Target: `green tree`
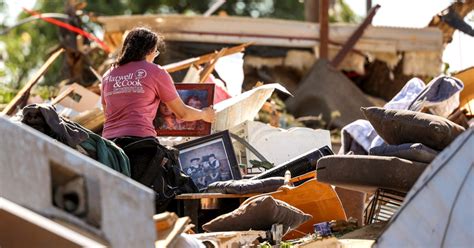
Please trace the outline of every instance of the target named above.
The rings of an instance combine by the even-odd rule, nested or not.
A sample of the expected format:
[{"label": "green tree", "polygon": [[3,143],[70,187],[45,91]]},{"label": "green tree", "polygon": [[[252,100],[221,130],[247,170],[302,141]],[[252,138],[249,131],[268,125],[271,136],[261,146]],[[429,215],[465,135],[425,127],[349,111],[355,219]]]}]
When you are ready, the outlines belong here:
[{"label": "green tree", "polygon": [[[51,24],[41,20],[37,20],[17,27],[3,35],[0,35],[0,55],[5,65],[0,67],[0,79],[10,87],[18,90],[28,79],[33,71],[42,65],[52,50],[62,44],[65,31]],[[98,25],[91,21],[90,15],[106,15],[176,13],[197,14],[203,13],[213,4],[215,0],[161,0],[157,1],[141,0],[96,0],[92,1],[76,0],[78,4],[86,4],[85,8],[77,13],[81,17],[78,21],[82,23],[81,27],[91,32],[98,29]],[[229,15],[276,18],[299,20],[304,20],[304,6],[303,1],[291,0],[228,0],[220,9],[226,11]],[[44,79],[39,83],[43,85],[54,85],[66,78],[71,77],[64,68],[65,60],[63,55],[60,60],[55,62],[45,75]],[[34,9],[42,13],[65,13],[66,2],[71,0],[37,0],[35,4]],[[353,22],[355,14],[340,0],[342,7],[342,21]],[[4,0],[0,0],[0,11],[5,9],[6,5]],[[20,13],[18,20],[31,16],[26,13]],[[2,23],[2,28],[6,26]]]}]

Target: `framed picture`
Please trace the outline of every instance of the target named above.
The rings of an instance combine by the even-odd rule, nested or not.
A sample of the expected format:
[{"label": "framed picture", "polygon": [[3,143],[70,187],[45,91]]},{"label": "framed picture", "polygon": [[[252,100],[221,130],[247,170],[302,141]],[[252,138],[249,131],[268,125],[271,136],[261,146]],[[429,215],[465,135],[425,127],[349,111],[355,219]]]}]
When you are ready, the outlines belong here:
[{"label": "framed picture", "polygon": [[[201,120],[197,121],[183,121],[177,118],[168,108],[165,103],[160,103],[154,122],[154,125],[158,136],[202,136],[209,135],[211,130],[211,124]],[[192,83],[181,83],[179,84],[175,84],[177,91],[184,103],[197,109],[201,109],[212,105],[214,98],[214,84]]]},{"label": "framed picture", "polygon": [[206,187],[210,184],[217,181],[224,181],[234,179],[236,180],[241,179],[241,176],[234,151],[228,131],[224,131],[175,146],[179,151],[179,159],[181,168],[187,175],[191,177],[199,189],[202,189]]}]

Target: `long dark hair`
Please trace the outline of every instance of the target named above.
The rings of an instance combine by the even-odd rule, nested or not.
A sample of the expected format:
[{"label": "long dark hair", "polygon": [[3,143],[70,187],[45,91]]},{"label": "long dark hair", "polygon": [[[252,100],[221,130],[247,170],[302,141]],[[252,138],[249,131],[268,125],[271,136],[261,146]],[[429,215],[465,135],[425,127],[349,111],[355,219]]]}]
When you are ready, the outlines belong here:
[{"label": "long dark hair", "polygon": [[130,31],[124,40],[122,48],[117,60],[114,64],[116,66],[120,66],[128,63],[134,61],[139,61],[144,60],[149,53],[154,52],[156,48],[161,51],[164,47],[164,42],[162,36],[161,36],[147,28],[142,27],[138,27]]}]

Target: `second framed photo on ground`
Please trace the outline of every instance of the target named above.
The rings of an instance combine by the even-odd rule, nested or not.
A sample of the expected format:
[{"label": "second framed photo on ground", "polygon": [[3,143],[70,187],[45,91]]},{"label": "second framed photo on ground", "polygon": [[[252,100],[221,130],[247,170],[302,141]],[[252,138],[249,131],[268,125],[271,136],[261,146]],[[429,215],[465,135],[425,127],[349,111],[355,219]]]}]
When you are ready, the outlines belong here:
[{"label": "second framed photo on ground", "polygon": [[[177,118],[167,106],[165,103],[160,103],[154,122],[155,128],[157,132],[158,136],[202,136],[209,135],[211,131],[211,124],[201,120],[197,121],[183,121]],[[214,100],[214,84],[192,83],[178,83],[180,84],[175,84],[178,94],[185,104],[198,109],[202,109],[211,106]]]},{"label": "second framed photo on ground", "polygon": [[179,159],[181,168],[187,175],[191,177],[200,190],[207,187],[210,184],[217,181],[236,180],[241,179],[241,175],[239,169],[229,133],[228,131],[224,131],[175,146],[179,151]]}]

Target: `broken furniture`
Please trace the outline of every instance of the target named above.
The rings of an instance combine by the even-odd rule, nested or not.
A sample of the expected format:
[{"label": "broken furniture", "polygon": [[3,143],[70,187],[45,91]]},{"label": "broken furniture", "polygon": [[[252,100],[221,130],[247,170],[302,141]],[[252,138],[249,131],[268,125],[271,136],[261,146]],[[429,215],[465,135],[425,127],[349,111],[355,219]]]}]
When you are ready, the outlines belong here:
[{"label": "broken furniture", "polygon": [[405,110],[386,109],[374,107],[362,108],[364,114],[378,134],[380,135],[387,144],[394,145],[400,145],[406,143],[420,143],[437,150],[442,150],[448,145],[460,134],[465,131],[465,128],[454,123],[440,116],[413,111]]},{"label": "broken furniture", "polygon": [[213,182],[207,186],[206,191],[208,193],[238,194],[266,193],[275,191],[285,183],[285,177],[271,177],[269,178],[255,180],[251,179],[230,180]]},{"label": "broken furniture", "polygon": [[317,177],[318,181],[353,190],[364,192],[375,192],[376,189],[380,188],[404,192],[408,192],[421,174],[426,169],[427,164],[423,163],[415,162],[395,157],[356,155],[335,155],[331,156],[326,156],[318,160],[317,169]]},{"label": "broken furniture", "polygon": [[339,220],[346,220],[346,215],[338,196],[331,185],[318,182],[313,175],[313,178],[296,187],[288,187],[284,186],[274,192],[267,194],[272,196],[276,199],[281,200],[291,205],[312,216],[310,220],[296,228],[296,230],[292,231],[284,236],[284,240],[299,238],[314,231],[313,225],[324,221]]},{"label": "broken furniture", "polygon": [[280,176],[281,177],[285,176],[286,170],[290,171],[292,177],[300,176],[307,173],[315,170],[318,159],[322,158],[322,157],[335,154],[331,150],[328,146],[324,146],[318,149],[314,149],[291,160],[279,165],[275,165],[274,167],[259,174],[250,179],[261,179]]},{"label": "broken furniture", "polygon": [[364,211],[364,224],[367,225],[375,223],[385,222],[389,221],[392,216],[398,211],[402,204],[407,193],[403,193],[396,191],[383,189],[379,188],[375,192],[371,198]]},{"label": "broken furniture", "polygon": [[428,167],[408,193],[402,206],[387,225],[384,232],[378,237],[375,246],[380,247],[469,247],[474,243],[472,232],[472,222],[474,215],[472,210],[474,181],[473,173],[474,161],[474,130],[469,128],[444,150],[437,157]]},{"label": "broken furniture", "polygon": [[282,232],[284,234],[294,229],[309,220],[311,216],[294,207],[283,201],[276,199],[269,195],[258,195],[244,201],[238,208],[228,213],[219,216],[206,223],[201,227],[208,232],[231,231],[240,231],[255,230],[270,231],[275,224],[279,224],[283,227]]},{"label": "broken furniture", "polygon": [[[400,205],[400,197],[404,197],[428,165],[424,163],[415,162],[395,157],[355,155],[335,155],[321,158],[318,162],[317,169],[317,177],[318,181],[326,183],[350,190],[368,193],[378,192],[372,199],[371,205],[366,209],[366,225],[377,219],[383,209],[382,204],[396,209],[397,205]],[[389,212],[385,212],[385,218],[389,218],[396,210]],[[388,201],[380,202],[389,197],[385,197],[389,192],[393,195]],[[382,191],[382,195],[378,194]]]},{"label": "broken furniture", "polygon": [[[26,125],[15,123],[1,115],[0,117],[0,170],[0,196],[26,208],[36,213],[47,217],[54,222],[69,225],[106,240],[112,247],[150,247],[156,240],[156,234],[152,217],[154,213],[154,193],[146,187],[65,145]],[[53,192],[58,187],[65,184],[79,177],[84,179],[86,192],[84,201],[87,211],[81,213],[73,211],[68,213],[68,208],[61,208],[54,204]]]},{"label": "broken furniture", "polygon": [[[231,211],[236,208],[244,201],[248,198],[257,195],[255,194],[231,194],[209,193],[190,193],[186,194],[177,195],[175,199],[176,200],[178,211],[178,216],[188,216],[191,218],[191,222],[195,225],[195,229],[198,231],[202,230],[201,228],[202,222],[210,221],[209,217],[216,216],[220,213],[220,214],[225,213]],[[209,219],[202,219],[202,214],[203,210],[219,210],[212,215],[207,216]]]},{"label": "broken furniture", "polygon": [[315,224],[323,221],[340,220],[347,220],[341,203],[335,191],[330,185],[317,182],[314,178],[315,174],[313,171],[300,177],[291,178],[291,183],[295,183],[309,179],[311,179],[295,187],[289,186],[281,186],[277,191],[257,195],[250,198],[255,198],[264,195],[269,195],[276,199],[281,200],[296,208],[301,210],[305,213],[312,215],[311,219],[286,235],[283,239],[289,239],[298,238],[313,232],[313,224]]},{"label": "broken furniture", "polygon": [[[287,129],[277,128],[262,122],[248,120],[228,130],[234,134],[248,142],[254,148],[269,162],[275,165],[280,165],[301,155],[324,146],[331,148],[331,139],[329,130],[324,130],[320,129],[316,130],[304,127],[294,127]],[[236,156],[241,163],[250,165],[252,160],[261,160],[248,148],[235,140],[233,144]],[[256,170],[249,167],[249,170]]]}]

